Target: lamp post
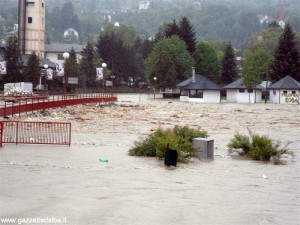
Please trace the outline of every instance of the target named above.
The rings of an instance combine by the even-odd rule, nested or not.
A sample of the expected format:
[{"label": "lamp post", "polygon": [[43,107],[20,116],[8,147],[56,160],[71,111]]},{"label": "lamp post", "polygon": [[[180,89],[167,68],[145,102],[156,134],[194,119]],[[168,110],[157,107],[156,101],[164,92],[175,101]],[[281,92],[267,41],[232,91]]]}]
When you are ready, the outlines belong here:
[{"label": "lamp post", "polygon": [[152,78],[154,79],[154,86],[153,90],[154,94],[154,98],[155,100],[156,87],[156,85],[157,77]]},{"label": "lamp post", "polygon": [[70,53],[66,52],[64,54],[63,52],[64,64],[64,96],[66,95],[67,89],[67,85],[68,79],[67,74],[68,76],[67,72],[68,72],[66,69],[67,59],[69,58],[69,54]]},{"label": "lamp post", "polygon": [[104,76],[105,78],[104,74],[104,70],[107,66],[107,64],[106,63],[102,63],[103,73],[102,86],[103,84],[103,95],[105,91],[105,85]]},{"label": "lamp post", "polygon": [[42,76],[45,76],[45,73],[48,68],[48,66],[46,63],[44,66],[44,71],[41,71],[40,75],[39,84],[39,90],[43,89],[42,88]]}]

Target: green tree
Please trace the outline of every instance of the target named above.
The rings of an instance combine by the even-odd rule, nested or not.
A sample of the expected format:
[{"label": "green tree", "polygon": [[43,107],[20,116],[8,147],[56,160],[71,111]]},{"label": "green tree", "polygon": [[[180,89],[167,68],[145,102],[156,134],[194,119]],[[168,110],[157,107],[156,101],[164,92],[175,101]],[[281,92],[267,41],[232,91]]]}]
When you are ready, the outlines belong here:
[{"label": "green tree", "polygon": [[86,87],[90,88],[91,87],[95,87],[96,85],[95,81],[96,79],[96,69],[94,65],[94,56],[95,54],[94,49],[94,45],[90,42],[88,42],[85,48],[81,51],[82,56],[80,65],[81,69],[81,76],[79,76],[79,82],[85,90]]},{"label": "green tree", "polygon": [[21,74],[21,69],[23,64],[22,60],[19,46],[17,38],[13,36],[12,36],[8,38],[8,39],[4,53],[4,58],[6,62],[7,70],[7,74],[4,78],[4,82],[18,82],[22,81]]},{"label": "green tree", "polygon": [[180,29],[175,20],[171,21],[173,22],[167,23],[167,24],[165,28],[165,37],[171,37],[173,35],[178,35],[178,37],[180,33]]},{"label": "green tree", "polygon": [[296,36],[290,24],[286,24],[284,31],[279,40],[278,46],[275,50],[274,55],[274,60],[271,66],[271,70],[270,77],[272,81],[277,81],[286,76],[286,75],[290,75],[295,79],[299,81],[300,79],[300,70],[299,72],[300,64],[300,60],[299,53],[296,47],[295,36],[296,38]]},{"label": "green tree", "polygon": [[222,62],[221,85],[226,85],[232,82],[238,78],[238,73],[235,56],[234,51],[232,47],[230,42],[229,42],[225,50],[224,56]]},{"label": "green tree", "polygon": [[196,41],[196,32],[195,32],[193,27],[191,23],[190,22],[187,17],[182,17],[180,22],[179,25],[179,35],[185,42],[187,46],[187,49],[192,55],[194,51],[195,51],[197,42]]},{"label": "green tree", "polygon": [[198,73],[206,77],[214,82],[219,82],[220,74],[221,66],[220,68],[220,63],[217,52],[210,44],[204,41],[200,42],[199,42],[194,52],[193,57],[195,60],[196,64],[195,68],[197,73]]},{"label": "green tree", "polygon": [[[70,52],[70,55],[68,60],[68,64],[69,68],[67,70],[68,74],[69,72],[69,77],[76,77],[78,78],[80,73],[79,69],[79,65],[77,61],[77,58],[76,53],[73,47]],[[74,92],[74,86],[70,86],[73,87],[68,89],[72,89]]]},{"label": "green tree", "polygon": [[253,35],[253,36],[249,44],[249,50],[251,51],[255,51],[259,49],[259,48],[263,48],[267,50],[271,53],[273,53],[275,50],[278,44],[278,41],[280,37],[282,34],[282,29],[280,28],[269,28],[263,30],[256,35]]},{"label": "green tree", "polygon": [[271,53],[264,49],[258,49],[257,51],[253,52],[249,51],[245,56],[245,58],[243,68],[244,85],[248,88],[251,89],[261,82],[260,76],[264,73],[268,74],[271,63],[272,63],[273,57]]},{"label": "green tree", "polygon": [[[155,44],[153,50],[149,56],[146,60],[146,69],[145,73],[148,80],[153,83],[154,82],[153,78],[156,76],[163,78],[157,81],[158,86],[161,87],[166,83],[159,83],[166,80],[173,80],[174,82],[181,81],[186,78],[190,76],[192,66],[194,65],[194,61],[188,51],[184,41],[177,36],[173,36],[169,38],[165,38],[159,42]],[[162,68],[167,65],[172,67],[170,70],[166,71],[166,68]],[[164,59],[167,62],[163,62]],[[166,75],[168,77],[165,79]]]},{"label": "green tree", "polygon": [[40,75],[41,75],[40,65],[39,63],[39,59],[35,52],[33,52],[30,56],[28,60],[28,62],[25,70],[23,74],[23,81],[28,82],[32,82],[34,87],[35,86],[38,84]]}]

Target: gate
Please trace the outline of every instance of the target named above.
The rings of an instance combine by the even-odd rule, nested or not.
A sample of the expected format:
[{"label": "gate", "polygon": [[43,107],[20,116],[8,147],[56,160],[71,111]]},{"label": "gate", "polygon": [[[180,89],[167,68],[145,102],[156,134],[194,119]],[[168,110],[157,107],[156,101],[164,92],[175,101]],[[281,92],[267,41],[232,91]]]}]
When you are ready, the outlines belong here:
[{"label": "gate", "polygon": [[1,143],[30,144],[43,144],[64,145],[71,145],[71,123],[57,122],[36,122],[14,121],[0,121],[0,127],[2,123],[1,133],[2,137],[1,138]]}]

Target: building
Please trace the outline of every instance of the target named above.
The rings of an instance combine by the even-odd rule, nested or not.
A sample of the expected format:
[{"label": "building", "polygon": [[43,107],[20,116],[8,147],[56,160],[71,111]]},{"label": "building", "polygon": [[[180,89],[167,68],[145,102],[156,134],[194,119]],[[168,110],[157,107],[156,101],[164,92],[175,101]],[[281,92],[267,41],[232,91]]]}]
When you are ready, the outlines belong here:
[{"label": "building", "polygon": [[257,85],[252,89],[249,89],[245,86],[243,82],[244,80],[245,79],[241,78],[223,87],[226,91],[226,98],[227,102],[232,103],[258,103],[262,101],[262,92],[264,88],[261,84]]},{"label": "building", "polygon": [[72,28],[68,28],[68,29],[64,31],[64,36],[65,40],[70,41],[74,40],[78,40],[79,39],[79,35],[77,31],[76,30]]},{"label": "building", "polygon": [[150,5],[150,1],[148,0],[141,0],[139,3],[139,9],[148,9],[149,5]]},{"label": "building", "polygon": [[184,101],[198,103],[220,103],[221,101],[221,91],[222,87],[217,84],[214,83],[208,79],[203,76],[196,74],[196,76],[193,70],[193,76],[182,82],[176,85],[178,86],[176,87],[180,88],[180,101]]},{"label": "building", "polygon": [[81,58],[81,53],[83,49],[83,47],[82,45],[74,44],[46,44],[45,47],[45,58],[53,62],[58,64],[62,64],[64,62],[63,53],[67,52],[70,53],[72,48],[74,49],[76,54],[77,60],[80,60]]},{"label": "building", "polygon": [[45,0],[31,0],[29,1],[19,0],[19,13],[18,11],[19,18],[18,35],[19,39],[19,43],[20,49],[22,54],[30,54],[35,51],[37,55],[44,58],[44,48],[45,26]]},{"label": "building", "polygon": [[280,104],[299,104],[300,87],[300,83],[293,78],[289,75],[285,77],[273,84],[269,86],[270,96],[270,101],[271,103]]}]

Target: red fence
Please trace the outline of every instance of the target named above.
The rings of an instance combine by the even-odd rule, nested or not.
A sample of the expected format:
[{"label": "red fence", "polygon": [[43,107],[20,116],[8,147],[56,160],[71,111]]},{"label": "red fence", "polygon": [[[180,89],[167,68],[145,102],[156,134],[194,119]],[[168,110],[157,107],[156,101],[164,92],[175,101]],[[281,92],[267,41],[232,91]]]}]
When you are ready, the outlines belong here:
[{"label": "red fence", "polygon": [[1,134],[2,136],[0,143],[14,143],[19,144],[17,143],[24,144],[44,144],[67,145],[71,145],[71,123],[55,122],[34,122],[12,121],[1,121],[0,124],[2,124]]},{"label": "red fence", "polygon": [[110,94],[100,93],[94,93],[92,94],[85,94],[67,95],[63,95],[51,96],[47,98],[29,97],[31,98],[20,98],[5,100],[0,106],[0,117],[5,117],[13,115],[17,115],[23,113],[31,112],[45,109],[61,107],[80,104],[92,103],[114,102],[118,99]]}]

